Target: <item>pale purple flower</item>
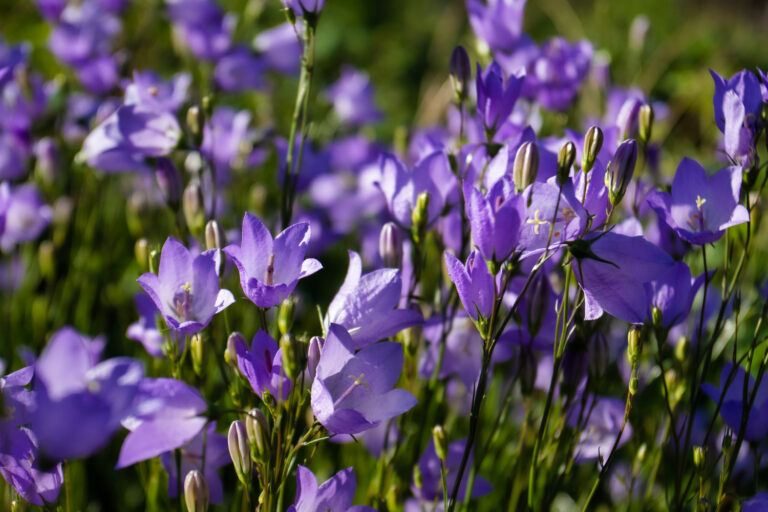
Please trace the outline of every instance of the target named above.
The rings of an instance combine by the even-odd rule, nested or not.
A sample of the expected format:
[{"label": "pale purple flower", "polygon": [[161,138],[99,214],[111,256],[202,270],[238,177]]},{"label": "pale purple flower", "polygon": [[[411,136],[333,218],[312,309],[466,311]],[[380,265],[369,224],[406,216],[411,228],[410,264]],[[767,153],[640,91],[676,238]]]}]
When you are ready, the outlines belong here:
[{"label": "pale purple flower", "polygon": [[304,16],[305,14],[312,13],[316,14],[320,13],[326,0],[281,0],[284,5],[287,9],[291,9],[296,16]]},{"label": "pale purple flower", "polygon": [[268,68],[281,73],[289,75],[293,75],[298,74],[300,67],[302,50],[296,35],[296,28],[291,24],[286,22],[273,28],[263,31],[253,39],[253,45],[254,48],[265,61]]},{"label": "pale purple flower", "polygon": [[486,133],[493,135],[508,119],[522,90],[527,77],[523,74],[511,75],[505,79],[503,72],[499,64],[494,61],[489,65],[484,74],[478,62],[476,77],[477,103],[477,111],[484,124]]},{"label": "pale purple flower", "polygon": [[[441,462],[436,453],[433,439],[429,444],[419,460],[418,465],[422,478],[422,487],[412,485],[411,490],[420,501],[429,503],[437,501],[441,504],[443,496],[441,478]],[[446,468],[446,480],[449,497],[455,484],[466,443],[466,438],[449,443],[445,464]],[[476,498],[481,497],[491,492],[491,485],[484,477],[478,476],[475,481],[471,497]],[[466,490],[468,472],[464,472],[463,478],[459,488],[459,499],[463,500]]]},{"label": "pale purple flower", "polygon": [[[590,411],[579,437],[575,453],[574,462],[578,464],[607,458],[618,436],[624,416],[625,402],[616,398],[604,397],[588,398],[584,416]],[[578,424],[580,407],[574,407],[568,416],[568,424],[572,427],[580,427]],[[625,444],[632,435],[632,428],[628,421],[625,427],[617,447],[618,449]]]},{"label": "pale purple flower", "polygon": [[27,184],[12,188],[7,182],[0,182],[0,250],[7,252],[11,251],[16,244],[27,242],[35,240],[48,225],[51,220],[53,212],[51,207],[44,204],[35,185]]},{"label": "pale purple flower", "polygon": [[297,469],[297,489],[295,503],[288,508],[286,512],[377,512],[373,508],[365,506],[352,506],[356,489],[356,480],[353,468],[348,468],[340,471],[319,486],[317,479],[309,468],[299,465]]},{"label": "pale purple flower", "polygon": [[[766,437],[768,426],[768,379],[762,379],[756,393],[755,388],[755,378],[747,373],[740,365],[734,372],[732,363],[726,363],[721,371],[719,387],[708,383],[702,383],[702,390],[717,404],[722,399],[720,414],[727,426],[736,433],[740,432],[744,402],[744,387],[747,386],[747,400],[751,400],[751,395],[755,393],[755,401],[751,409],[747,411],[747,420],[744,435],[745,439],[751,442],[760,441]],[[729,376],[733,371],[733,377],[729,382]]]},{"label": "pale purple flower", "polygon": [[237,21],[232,15],[225,15],[215,0],[167,0],[168,13],[177,34],[193,55],[201,59],[210,60],[215,60],[226,54],[230,50],[232,35]]},{"label": "pale purple flower", "polygon": [[47,503],[53,503],[57,500],[63,480],[63,466],[61,461],[48,470],[41,470],[37,461],[39,457],[37,441],[33,432],[26,428],[20,429],[4,425],[0,429],[0,472],[8,485],[13,487],[23,499],[32,504],[41,506]]},{"label": "pale purple flower", "polygon": [[163,335],[157,327],[157,317],[161,316],[160,310],[156,306],[151,297],[145,294],[141,293],[134,296],[135,304],[139,314],[139,320],[129,326],[126,332],[126,338],[140,342],[151,356],[158,358],[163,358],[163,353],[162,346],[164,342]]},{"label": "pale purple flower", "polygon": [[556,37],[546,42],[539,50],[535,58],[528,64],[523,93],[526,97],[534,99],[544,107],[553,110],[564,110],[568,108],[579,91],[588,74],[593,54],[592,45],[587,41],[580,41],[572,44],[562,38]]},{"label": "pale purple flower", "polygon": [[263,90],[265,86],[264,78],[265,68],[264,60],[256,56],[246,47],[236,47],[229,53],[218,60],[214,73],[214,79],[218,87],[227,92],[237,92],[253,90]]},{"label": "pale purple flower", "polygon": [[522,28],[524,11],[526,0],[489,0],[485,2],[478,0],[467,0],[466,4],[470,23],[476,36],[485,41],[492,50],[512,51],[523,34]]},{"label": "pale purple flower", "polygon": [[253,338],[250,349],[240,341],[236,342],[237,365],[241,373],[245,376],[254,392],[262,399],[264,391],[268,391],[272,396],[281,401],[287,399],[292,385],[291,380],[286,376],[282,366],[282,351],[275,340],[264,330],[259,330]]},{"label": "pale purple flower", "polygon": [[466,213],[470,224],[473,242],[485,259],[489,261],[501,262],[507,259],[516,247],[521,223],[521,211],[523,204],[522,196],[514,194],[514,185],[509,177],[497,181],[487,195],[482,194],[478,189],[473,187],[465,194],[466,200]]},{"label": "pale purple flower", "polygon": [[166,82],[151,70],[143,72],[134,72],[133,80],[125,86],[124,103],[128,105],[139,105],[153,111],[170,112],[176,112],[187,99],[188,90],[191,83],[191,76],[186,73],[179,73]]},{"label": "pale purple flower", "polygon": [[348,66],[343,69],[340,79],[336,82],[326,91],[326,95],[333,105],[335,113],[342,122],[355,126],[377,121],[381,118],[381,113],[374,104],[373,89],[370,79],[368,75]]},{"label": "pale purple flower", "polygon": [[478,251],[473,251],[467,258],[466,264],[462,264],[451,252],[444,252],[444,260],[449,277],[455,285],[460,299],[464,308],[473,320],[477,321],[481,318],[489,318],[493,307],[495,295],[495,287],[494,278],[491,274],[485,262]]},{"label": "pale purple flower", "polygon": [[231,168],[242,167],[246,156],[244,148],[248,148],[252,145],[254,134],[250,128],[251,118],[250,112],[246,110],[237,111],[229,107],[220,107],[215,109],[210,119],[205,123],[201,151],[206,158],[213,162],[216,168],[217,179],[218,183],[226,182]]}]

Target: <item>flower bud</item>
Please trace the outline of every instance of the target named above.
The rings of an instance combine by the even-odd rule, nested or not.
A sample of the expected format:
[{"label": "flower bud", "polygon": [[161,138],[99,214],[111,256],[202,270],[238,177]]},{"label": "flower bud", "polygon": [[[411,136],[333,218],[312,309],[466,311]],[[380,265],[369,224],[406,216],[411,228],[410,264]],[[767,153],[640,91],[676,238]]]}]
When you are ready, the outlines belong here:
[{"label": "flower bud", "polygon": [[566,183],[570,175],[571,169],[575,161],[576,153],[576,149],[575,144],[571,141],[569,141],[562,146],[558,154],[557,166],[557,183],[561,186]]},{"label": "flower bud", "polygon": [[521,392],[526,396],[530,394],[533,391],[536,379],[537,371],[537,364],[535,356],[531,348],[522,348],[518,362],[519,367],[518,369],[521,388]]},{"label": "flower bud", "polygon": [[585,173],[590,172],[602,147],[604,137],[601,129],[597,126],[592,126],[588,131],[585,137],[581,166]]},{"label": "flower bud", "polygon": [[286,297],[280,305],[278,309],[277,319],[277,323],[279,331],[283,336],[292,330],[296,300],[291,297]]},{"label": "flower bud", "polygon": [[399,227],[391,221],[384,224],[380,233],[379,244],[379,254],[384,266],[388,268],[401,268],[403,255],[403,240],[402,233]]},{"label": "flower bud", "polygon": [[202,334],[198,332],[192,336],[190,343],[190,350],[194,373],[199,376],[202,376],[205,358],[205,343]]},{"label": "flower bud", "polygon": [[627,356],[629,361],[633,368],[637,365],[641,347],[640,333],[640,329],[635,326],[630,328],[628,335],[628,341]]},{"label": "flower bud", "polygon": [[251,459],[249,437],[247,433],[245,424],[238,420],[232,422],[228,432],[227,440],[229,453],[238,478],[246,488],[250,485]]},{"label": "flower bud", "polygon": [[205,115],[200,107],[196,105],[192,105],[187,111],[186,116],[186,121],[189,131],[193,138],[195,147],[200,147],[203,137],[205,121]]},{"label": "flower bud", "polygon": [[535,182],[539,168],[539,153],[537,145],[533,142],[529,141],[521,145],[516,154],[513,166],[513,178],[516,192],[520,193],[529,185]]},{"label": "flower bud", "polygon": [[296,378],[306,366],[306,350],[301,342],[289,334],[286,333],[281,336],[279,343],[280,348],[282,352],[282,363],[286,374],[292,381]]},{"label": "flower bud", "polygon": [[652,129],[654,121],[654,112],[653,107],[649,104],[645,104],[640,107],[638,115],[638,133],[640,140],[646,143],[649,141],[652,135]]},{"label": "flower bud", "polygon": [[597,332],[589,340],[587,349],[588,353],[587,370],[590,378],[596,381],[600,379],[605,375],[610,359],[610,352],[608,342],[606,336],[601,332]]},{"label": "flower bud", "polygon": [[324,339],[318,336],[313,336],[310,340],[308,345],[307,364],[307,369],[311,380],[314,380],[317,366],[319,362],[324,342]]},{"label": "flower bud", "polygon": [[165,198],[168,205],[175,211],[178,207],[181,200],[182,192],[182,181],[181,174],[169,158],[157,158],[157,162],[154,175],[159,188]]},{"label": "flower bud", "polygon": [[148,249],[149,245],[146,238],[140,238],[135,242],[134,249],[134,255],[139,268],[139,273],[144,273],[148,271],[149,259]]},{"label": "flower bud", "polygon": [[255,460],[262,461],[266,460],[269,456],[270,438],[270,429],[268,420],[264,412],[259,409],[254,408],[248,412],[245,423],[247,435],[251,443],[252,454]]},{"label": "flower bud", "polygon": [[428,220],[430,198],[430,194],[425,191],[419,194],[417,198],[416,204],[412,212],[412,233],[414,240],[417,244],[421,243],[426,235]]},{"label": "flower bud", "polygon": [[605,184],[609,192],[609,199],[612,206],[616,206],[621,200],[632,178],[637,159],[637,144],[635,140],[629,139],[620,144],[607,168],[605,176]]},{"label": "flower bud", "polygon": [[651,315],[653,326],[657,328],[661,328],[663,324],[663,314],[661,310],[657,306],[653,306],[651,310]]},{"label": "flower bud", "polygon": [[647,445],[646,443],[642,443],[638,449],[635,455],[635,461],[636,463],[641,465],[645,459],[647,452]]},{"label": "flower bud", "polygon": [[700,446],[693,446],[693,460],[695,468],[700,471],[704,468],[705,456],[704,449]]},{"label": "flower bud", "polygon": [[630,379],[629,386],[629,394],[633,396],[637,393],[639,386],[639,380],[637,376],[633,374]]},{"label": "flower bud", "polygon": [[41,275],[48,279],[52,279],[55,275],[55,251],[53,242],[49,240],[43,240],[38,247],[38,263]]},{"label": "flower bud", "polygon": [[202,472],[198,470],[191,470],[186,476],[184,483],[184,496],[188,512],[206,512],[209,504],[209,490],[205,479]]},{"label": "flower bud", "polygon": [[156,274],[158,273],[159,264],[160,256],[160,252],[155,249],[150,251],[148,261],[149,272]]},{"label": "flower bud", "polygon": [[228,336],[224,357],[226,364],[227,364],[234,369],[237,369],[237,350],[238,342],[247,347],[247,342],[242,334],[238,332],[233,332]]},{"label": "flower bud", "polygon": [[415,465],[413,471],[413,479],[414,485],[417,489],[421,489],[423,486],[423,476],[420,469],[418,465]]},{"label": "flower bud", "polygon": [[193,235],[199,236],[203,230],[205,222],[205,212],[202,191],[198,183],[192,182],[185,188],[183,196],[183,211],[188,228]]},{"label": "flower bud", "polygon": [[457,100],[461,103],[466,99],[467,93],[467,86],[471,79],[471,66],[468,54],[462,45],[455,47],[451,55],[450,62],[450,74],[453,87]]},{"label": "flower bud", "polygon": [[214,218],[206,223],[205,230],[205,237],[206,249],[210,250],[213,249],[220,249],[224,245],[223,238],[219,224]]},{"label": "flower bud", "polygon": [[438,457],[441,461],[445,462],[447,458],[448,445],[447,442],[446,433],[444,429],[441,425],[436,425],[432,430],[432,434],[435,450]]}]

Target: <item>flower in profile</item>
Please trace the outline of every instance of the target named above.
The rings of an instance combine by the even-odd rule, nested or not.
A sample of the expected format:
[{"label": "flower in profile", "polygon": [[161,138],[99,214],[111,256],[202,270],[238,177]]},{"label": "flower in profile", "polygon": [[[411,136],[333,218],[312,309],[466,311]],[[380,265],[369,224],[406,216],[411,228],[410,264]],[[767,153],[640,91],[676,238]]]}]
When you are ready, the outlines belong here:
[{"label": "flower in profile", "polygon": [[254,39],[252,45],[269,69],[288,75],[299,74],[302,50],[296,35],[296,30],[292,24],[287,22],[270,29],[260,32]]},{"label": "flower in profile", "polygon": [[31,428],[37,439],[41,452],[55,460],[72,459],[86,457],[102,448],[120,426],[120,421],[129,410],[143,375],[143,369],[140,363],[130,358],[120,357],[99,362],[105,342],[99,338],[92,340],[66,326],[55,333],[35,363],[35,381],[36,403],[31,419]]},{"label": "flower in profile", "polygon": [[742,180],[742,168],[734,166],[725,168],[708,178],[706,172],[696,161],[685,157],[678,167],[671,188],[671,192],[654,191],[647,196],[647,202],[681,238],[692,244],[701,245],[714,242],[721,238],[727,228],[744,223],[749,221],[749,213],[745,207],[739,203],[739,199]]},{"label": "flower in profile", "polygon": [[295,16],[304,16],[311,13],[316,14],[320,13],[326,0],[281,0],[286,8],[292,10]]},{"label": "flower in profile", "polygon": [[727,80],[715,72],[710,70],[715,86],[713,101],[716,125],[724,135],[724,148],[727,154],[746,167],[752,164],[755,154],[754,139],[759,127],[761,106],[763,101],[760,82],[757,76],[749,70],[743,70]]},{"label": "flower in profile", "polygon": [[130,325],[126,332],[126,337],[133,340],[141,343],[149,354],[158,358],[164,357],[162,347],[164,339],[156,324],[156,316],[161,314],[159,310],[151,298],[145,294],[141,293],[134,296],[135,304],[140,317],[138,321]]},{"label": "flower in profile", "polygon": [[234,261],[239,271],[242,290],[253,303],[262,308],[268,308],[278,305],[293,292],[299,280],[313,274],[322,268],[320,262],[312,258],[304,259],[310,237],[310,228],[308,223],[299,223],[290,226],[273,239],[269,231],[259,218],[247,212],[243,219],[241,245],[232,244],[224,248],[224,252]]},{"label": "flower in profile", "polygon": [[485,2],[478,0],[466,0],[470,23],[477,37],[485,41],[492,50],[512,51],[523,34],[522,28],[524,11],[526,0],[489,0]]},{"label": "flower in profile", "polygon": [[250,350],[241,340],[237,340],[236,344],[237,364],[240,371],[250,383],[254,392],[261,398],[266,390],[278,400],[286,400],[291,390],[291,381],[286,375],[282,367],[282,351],[275,340],[264,330],[259,330],[253,338]]},{"label": "flower in profile", "polygon": [[13,188],[6,182],[0,182],[0,250],[7,252],[11,251],[16,244],[27,242],[35,240],[48,225],[51,220],[53,212],[51,207],[44,204],[36,187],[32,184],[21,185]]},{"label": "flower in profile", "polygon": [[163,246],[160,259],[158,274],[146,273],[139,277],[138,282],[152,299],[164,318],[169,328],[173,329],[177,334],[186,335],[197,333],[207,326],[214,314],[218,313],[234,302],[234,297],[229,290],[219,288],[219,278],[217,273],[219,256],[217,250],[208,251],[195,256],[175,238],[168,238]]},{"label": "flower in profile", "polygon": [[377,121],[381,118],[381,113],[376,107],[373,100],[373,89],[368,75],[351,67],[345,67],[339,80],[326,91],[326,95],[333,105],[335,113],[342,122],[355,126]]},{"label": "flower in profile", "polygon": [[350,262],[345,281],[329,306],[324,322],[326,327],[333,323],[341,326],[347,329],[353,341],[353,349],[360,349],[382,339],[387,338],[405,329],[422,323],[423,319],[421,313],[408,309],[397,308],[401,293],[402,283],[399,269],[378,269],[362,276],[362,263],[359,255],[353,251],[349,251]]},{"label": "flower in profile", "polygon": [[503,71],[497,62],[491,62],[484,74],[478,62],[476,79],[477,99],[477,111],[484,124],[485,129],[487,133],[494,134],[508,119],[520,95],[526,79],[525,75],[511,75],[505,80]]},{"label": "flower in profile", "polygon": [[[580,414],[580,405],[573,407],[568,416],[568,424],[574,428],[580,428],[581,432],[576,449],[574,460],[578,464],[606,458],[610,452],[618,436],[623,420],[625,408],[625,403],[621,399],[605,397],[588,398],[588,403],[584,407],[584,414]],[[620,440],[617,449],[627,442],[632,434],[632,426],[627,422]],[[578,425],[580,416],[587,417],[584,425]],[[582,400],[578,400],[573,402],[577,404]]]},{"label": "flower in profile", "polygon": [[37,462],[39,457],[37,441],[33,432],[26,428],[19,429],[3,424],[0,428],[0,473],[8,485],[13,487],[23,499],[34,505],[42,506],[46,503],[53,503],[57,500],[63,481],[63,466],[61,462],[57,463],[54,467],[48,470],[42,470]]},{"label": "flower in profile", "polygon": [[412,408],[416,403],[415,397],[405,389],[392,389],[401,374],[403,362],[403,349],[401,344],[394,342],[382,342],[367,346],[355,354],[353,341],[348,333],[342,326],[331,324],[322,351],[311,390],[311,405],[317,420],[332,433],[345,434],[355,434],[369,429]]},{"label": "flower in profile", "polygon": [[356,489],[356,480],[353,468],[348,468],[340,471],[319,486],[317,479],[309,468],[299,465],[297,471],[297,489],[295,503],[288,508],[287,512],[314,512],[318,511],[329,512],[377,512],[372,507],[352,505]]},{"label": "flower in profile", "polygon": [[755,393],[755,399],[751,409],[746,411],[747,420],[744,438],[751,442],[758,442],[765,438],[768,425],[768,380],[762,379],[758,388],[755,392],[755,379],[752,375],[748,375],[740,365],[734,371],[734,364],[726,363],[721,372],[719,387],[708,383],[702,383],[702,390],[717,404],[722,400],[720,414],[728,427],[736,433],[741,431],[742,418],[744,403],[744,387],[747,386],[747,401],[751,400],[752,394]]},{"label": "flower in profile", "polygon": [[521,217],[522,196],[513,194],[513,185],[508,178],[498,180],[487,195],[483,195],[477,188],[472,187],[466,197],[466,213],[470,224],[473,242],[486,261],[501,262],[507,259],[515,248],[520,229]]},{"label": "flower in profile", "polygon": [[474,321],[478,321],[482,318],[490,318],[495,295],[495,283],[486,263],[481,257],[479,252],[475,250],[468,257],[466,264],[462,264],[451,252],[445,252],[444,259],[449,277],[456,287],[460,299],[464,308]]}]

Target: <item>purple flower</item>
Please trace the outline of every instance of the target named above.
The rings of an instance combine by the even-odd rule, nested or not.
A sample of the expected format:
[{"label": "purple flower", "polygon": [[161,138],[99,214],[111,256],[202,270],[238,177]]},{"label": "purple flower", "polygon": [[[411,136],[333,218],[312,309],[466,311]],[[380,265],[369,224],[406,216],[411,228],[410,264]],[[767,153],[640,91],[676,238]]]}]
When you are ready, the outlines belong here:
[{"label": "purple flower", "polygon": [[251,146],[253,139],[253,133],[249,128],[251,120],[251,114],[246,110],[238,111],[228,107],[220,107],[215,109],[209,121],[205,124],[201,150],[204,156],[215,163],[218,183],[226,182],[231,168],[242,167],[242,163],[245,156],[243,148]]},{"label": "purple flower", "polygon": [[11,251],[16,244],[35,240],[48,225],[52,217],[52,211],[51,207],[43,203],[36,187],[32,184],[21,185],[12,189],[7,182],[0,182],[0,250],[7,252]]},{"label": "purple flower", "polygon": [[[413,493],[421,502],[442,502],[443,494],[441,480],[441,462],[436,453],[433,440],[429,444],[419,460],[418,465],[422,478],[422,483],[421,487],[412,486]],[[449,443],[446,459],[446,481],[449,495],[456,481],[458,471],[466,444],[466,438]],[[478,498],[491,492],[491,486],[489,482],[479,475],[474,484],[471,498]],[[465,472],[459,488],[459,498],[464,499],[468,472]]]},{"label": "purple flower", "polygon": [[514,186],[509,178],[498,180],[486,197],[476,188],[471,188],[466,196],[466,213],[470,223],[473,242],[485,259],[489,261],[502,262],[510,255],[517,245],[517,237],[520,232],[522,197],[513,193]]},{"label": "purple flower", "polygon": [[486,42],[490,48],[494,50],[509,51],[513,50],[523,33],[522,28],[524,11],[526,0],[488,0],[486,4],[478,0],[466,0],[470,23],[476,36]]},{"label": "purple flower", "polygon": [[240,371],[248,380],[254,392],[261,398],[266,390],[278,400],[286,400],[291,390],[291,381],[285,374],[282,367],[282,352],[279,348],[277,342],[265,331],[259,330],[253,338],[250,350],[241,340],[236,343],[237,364]]},{"label": "purple flower", "polygon": [[335,113],[342,122],[355,126],[377,121],[381,118],[381,113],[376,107],[373,100],[373,89],[368,75],[348,66],[343,69],[341,78],[327,90],[326,95],[333,105]]},{"label": "purple flower", "polygon": [[314,13],[316,14],[320,12],[324,6],[325,0],[281,0],[286,8],[287,9],[291,9],[296,16],[302,16],[308,13]]},{"label": "purple flower", "polygon": [[41,506],[47,503],[52,503],[56,501],[63,481],[63,465],[59,462],[49,471],[41,470],[37,462],[38,456],[38,446],[33,432],[26,428],[20,429],[3,425],[0,429],[0,472],[7,483],[15,489],[23,499],[32,504]]},{"label": "purple flower", "polygon": [[226,54],[231,45],[231,36],[237,22],[233,16],[225,16],[218,4],[213,0],[168,0],[169,16],[180,39],[197,58],[208,60],[215,60]]},{"label": "purple flower", "polygon": [[760,115],[762,100],[761,83],[751,71],[743,70],[727,81],[715,72],[710,70],[715,86],[713,100],[716,124],[724,136],[724,147],[726,154],[748,168],[754,160],[756,151],[755,144],[760,122]]},{"label": "purple flower", "polygon": [[73,329],[66,327],[55,333],[35,364],[36,407],[32,414],[31,427],[37,438],[41,451],[56,460],[86,457],[102,448],[119,427],[121,418],[127,413],[144,372],[139,362],[129,358],[114,358],[98,363],[104,344],[103,340],[86,338]]},{"label": "purple flower", "polygon": [[243,219],[241,245],[231,244],[223,250],[235,263],[239,270],[242,289],[248,298],[262,309],[278,305],[293,292],[299,280],[313,274],[323,267],[316,259],[304,259],[310,237],[309,225],[305,223],[294,224],[283,231],[274,239],[259,218],[247,212]]},{"label": "purple flower", "polygon": [[273,28],[264,31],[254,38],[253,42],[253,46],[265,61],[268,68],[281,73],[289,75],[293,75],[298,74],[300,67],[300,62],[302,51],[296,36],[296,29],[289,23],[284,23]]},{"label": "purple flower", "polygon": [[450,252],[444,252],[444,259],[449,277],[456,287],[460,299],[464,308],[474,321],[478,321],[482,318],[489,318],[492,311],[495,295],[495,286],[494,279],[485,262],[478,251],[472,251],[464,265]]},{"label": "purple flower", "polygon": [[139,383],[138,390],[130,411],[122,418],[122,423],[130,432],[123,442],[117,464],[117,470],[144,460],[147,460],[180,447],[192,440],[203,428],[208,420],[200,415],[207,409],[206,403],[197,390],[178,380],[167,378],[150,379],[146,378]]},{"label": "purple flower", "polygon": [[[744,402],[744,387],[747,386],[747,400],[750,400],[755,388],[755,380],[753,376],[746,373],[740,365],[733,373],[733,364],[726,363],[721,372],[719,387],[708,383],[702,383],[702,390],[717,404],[722,399],[722,406],[719,412],[727,426],[735,432],[740,432]],[[754,404],[747,412],[748,417],[744,434],[745,439],[751,442],[760,441],[766,437],[766,430],[768,426],[768,379],[762,379],[756,393]],[[735,373],[729,383],[729,374]]]},{"label": "purple flower", "polygon": [[397,342],[382,342],[365,347],[356,354],[353,350],[354,342],[344,328],[335,324],[330,325],[311,390],[311,405],[317,420],[332,433],[355,434],[371,428],[412,408],[416,403],[415,396],[402,389],[392,389],[401,374],[403,362],[403,347]]},{"label": "purple flower", "polygon": [[[210,503],[219,505],[223,498],[223,485],[218,473],[217,468],[230,464],[226,437],[216,433],[216,422],[210,422],[205,430],[201,430],[194,438],[181,447],[181,473],[183,479],[191,470],[198,470],[203,473],[209,491]],[[161,462],[168,475],[168,494],[171,499],[178,497],[177,491],[178,487],[177,482],[178,475],[175,454],[171,451],[163,453],[160,457]]]},{"label": "purple flower", "polygon": [[329,512],[377,512],[373,508],[365,506],[352,506],[356,488],[356,480],[353,468],[348,468],[340,471],[322,484],[318,485],[317,479],[309,468],[299,465],[297,471],[297,489],[295,503],[288,508],[287,512],[314,512],[318,511]]},{"label": "purple flower", "polygon": [[261,90],[265,88],[264,78],[265,66],[263,59],[256,56],[245,47],[238,47],[218,60],[214,73],[214,80],[221,89],[228,92],[238,92],[252,90]]},{"label": "purple flower", "polygon": [[218,313],[234,302],[234,297],[229,290],[219,288],[219,280],[217,272],[219,255],[215,249],[195,256],[176,239],[168,237],[162,249],[158,274],[146,273],[139,277],[138,281],[151,298],[163,316],[168,326],[178,334],[187,335],[197,333],[207,326],[214,314]]},{"label": "purple flower", "polygon": [[126,334],[127,338],[140,342],[151,356],[158,358],[163,358],[163,352],[162,347],[164,340],[162,334],[157,327],[156,317],[161,314],[151,297],[145,294],[141,293],[134,296],[135,304],[140,316],[139,320],[128,327]]},{"label": "purple flower", "polygon": [[695,161],[685,157],[680,164],[674,177],[670,193],[656,191],[648,194],[646,201],[668,225],[682,238],[692,244],[701,245],[717,241],[729,227],[741,224],[749,221],[749,214],[746,208],[739,203],[742,175],[742,169],[738,167],[728,167],[708,178],[705,170]]},{"label": "purple flower", "polygon": [[741,512],[760,512],[768,509],[768,492],[763,491],[758,493],[750,499],[744,501],[742,504]]},{"label": "purple flower", "polygon": [[662,327],[669,328],[685,320],[690,311],[696,294],[704,281],[703,274],[696,279],[692,279],[690,268],[683,262],[677,262],[663,275],[646,285],[646,291],[650,296],[651,307],[657,307],[662,316]]},{"label": "purple flower", "polygon": [[158,75],[151,71],[145,72],[134,72],[132,81],[125,88],[124,101],[126,105],[139,105],[149,110],[163,112],[176,112],[187,99],[187,94],[191,81],[190,75],[186,73],[177,74],[167,82],[162,80]]},{"label": "purple flower", "polygon": [[[568,424],[573,428],[582,428],[576,449],[574,461],[579,464],[596,460],[607,457],[616,441],[624,416],[625,404],[623,400],[606,397],[589,398],[589,403],[585,406],[584,411],[591,411],[588,415],[585,426],[578,425],[580,407],[574,407],[568,416]],[[617,448],[621,447],[632,436],[632,426],[627,422]]]},{"label": "purple flower", "polygon": [[391,215],[402,227],[409,228],[412,223],[412,212],[416,205],[418,197],[422,192],[427,192],[430,196],[427,215],[427,225],[431,224],[439,217],[444,205],[443,197],[429,170],[433,165],[448,161],[443,153],[435,153],[423,159],[413,170],[409,170],[394,154],[382,154],[379,161],[379,166],[381,170],[381,179],[378,185],[384,195]]},{"label": "purple flower", "polygon": [[520,94],[526,79],[524,75],[512,75],[505,81],[502,70],[498,63],[491,62],[484,74],[478,62],[476,79],[477,99],[477,112],[483,121],[486,132],[494,134],[502,124],[506,122],[510,115]]},{"label": "purple flower", "polygon": [[340,325],[348,331],[353,341],[352,349],[360,349],[382,339],[390,337],[406,328],[421,324],[423,320],[421,313],[408,309],[397,309],[402,287],[400,271],[396,269],[381,269],[362,275],[362,262],[357,252],[349,251],[350,262],[345,281],[329,306],[324,322],[326,327],[333,323]]}]

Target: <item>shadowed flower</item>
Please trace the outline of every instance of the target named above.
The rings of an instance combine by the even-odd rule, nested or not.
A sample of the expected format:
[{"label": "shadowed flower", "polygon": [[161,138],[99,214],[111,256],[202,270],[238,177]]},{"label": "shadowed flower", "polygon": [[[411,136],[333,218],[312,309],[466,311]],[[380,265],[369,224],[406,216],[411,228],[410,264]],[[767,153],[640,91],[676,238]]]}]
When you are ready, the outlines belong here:
[{"label": "shadowed flower", "polygon": [[353,468],[348,468],[340,471],[322,484],[318,485],[317,479],[309,468],[299,465],[297,471],[297,489],[295,503],[289,507],[287,512],[377,512],[373,508],[365,506],[352,506],[356,488],[356,480]]},{"label": "shadowed flower", "polygon": [[156,324],[156,316],[161,314],[151,298],[147,294],[140,293],[135,296],[135,304],[140,317],[138,321],[130,325],[126,332],[126,337],[141,343],[149,354],[155,357],[159,358],[163,357],[162,344],[163,346],[163,337]]},{"label": "shadowed flower", "polygon": [[456,287],[460,299],[464,308],[474,321],[478,321],[480,317],[487,318],[491,315],[495,293],[495,283],[486,263],[477,251],[472,251],[464,265],[450,252],[445,252],[444,259],[449,277]]},{"label": "shadowed flower", "polygon": [[0,429],[0,472],[8,485],[13,487],[23,499],[32,504],[41,506],[47,503],[54,503],[57,499],[63,480],[63,468],[62,463],[58,463],[51,469],[46,471],[40,469],[36,461],[38,457],[38,446],[33,432],[26,428],[18,429],[4,425]]},{"label": "shadowed flower", "polygon": [[[747,399],[750,400],[755,386],[755,380],[752,375],[748,375],[740,365],[735,371],[732,379],[729,383],[729,376],[733,370],[733,364],[726,363],[721,372],[719,387],[708,383],[702,383],[702,390],[717,404],[722,399],[722,406],[720,410],[720,414],[728,427],[736,433],[740,432],[741,428],[742,414],[744,402],[744,386],[747,385]],[[744,434],[744,438],[751,442],[760,441],[766,437],[766,430],[768,426],[768,379],[762,379],[758,388],[753,406],[747,413],[748,417]]]},{"label": "shadowed flower", "polygon": [[486,261],[501,262],[507,259],[515,248],[520,229],[521,218],[522,196],[513,194],[513,184],[509,178],[504,178],[497,181],[487,195],[483,195],[478,189],[472,187],[466,195],[466,213],[470,224],[473,242]]},{"label": "shadowed flower", "polygon": [[505,80],[503,72],[498,63],[491,62],[484,74],[478,62],[476,79],[477,99],[477,111],[484,124],[486,132],[493,134],[507,121],[521,93],[526,78],[524,74],[520,75],[511,75]]},{"label": "shadowed flower", "polygon": [[264,392],[267,391],[278,400],[283,400],[287,398],[291,389],[291,381],[285,374],[282,367],[282,352],[279,348],[277,342],[265,331],[259,330],[253,338],[250,350],[242,341],[238,341],[236,346],[237,364],[240,371],[248,380],[254,392],[261,398]]},{"label": "shadowed flower", "polygon": [[[623,400],[605,397],[590,398],[590,402],[585,407],[584,417],[588,416],[581,432],[576,449],[574,461],[579,464],[596,460],[607,458],[616,440],[624,417],[625,405]],[[578,428],[579,412],[580,406],[572,409],[568,417],[568,422],[571,427]],[[627,442],[632,434],[631,424],[627,423],[621,437],[617,449]]]}]

